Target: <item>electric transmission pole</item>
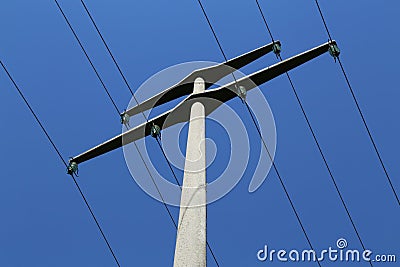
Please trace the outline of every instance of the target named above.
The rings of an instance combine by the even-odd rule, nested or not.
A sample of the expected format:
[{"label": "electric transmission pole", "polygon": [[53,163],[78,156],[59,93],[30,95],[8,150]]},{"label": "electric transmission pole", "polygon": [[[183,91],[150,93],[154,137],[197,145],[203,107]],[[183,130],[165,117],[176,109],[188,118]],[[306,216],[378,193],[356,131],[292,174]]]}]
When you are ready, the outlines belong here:
[{"label": "electric transmission pole", "polygon": [[[187,144],[185,165],[181,199],[181,207],[179,217],[174,263],[174,267],[199,266],[206,266],[206,161],[205,152],[205,106],[200,102],[194,102],[191,108]],[[202,93],[205,89],[205,81],[201,78],[195,78],[193,93]]]},{"label": "electric transmission pole", "polygon": [[245,102],[245,97],[248,91],[325,53],[329,52],[335,59],[340,53],[335,41],[331,41],[288,59],[222,86],[214,89],[208,89],[217,81],[270,52],[279,54],[281,49],[280,42],[276,41],[223,63],[210,67],[194,71],[178,83],[155,96],[121,114],[123,121],[127,121],[130,117],[186,95],[189,95],[174,108],[99,145],[71,159],[69,163],[68,173],[76,172],[79,164],[150,135],[157,138],[162,130],[178,123],[189,122],[185,165],[176,242],[174,262],[175,267],[187,266],[194,267],[206,266],[206,210],[207,206],[206,195],[206,159],[205,136],[205,118],[222,104],[236,97],[241,97]]}]

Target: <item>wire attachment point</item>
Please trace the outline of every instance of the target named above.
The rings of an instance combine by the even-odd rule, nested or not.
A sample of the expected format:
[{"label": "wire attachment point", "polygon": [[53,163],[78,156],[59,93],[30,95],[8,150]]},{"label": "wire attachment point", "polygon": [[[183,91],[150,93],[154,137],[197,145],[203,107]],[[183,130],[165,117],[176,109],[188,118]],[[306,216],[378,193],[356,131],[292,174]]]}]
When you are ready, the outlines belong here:
[{"label": "wire attachment point", "polygon": [[124,111],[124,112],[120,114],[121,120],[121,124],[123,124],[128,127],[129,126],[130,128],[130,123],[129,125],[130,120],[130,116]]},{"label": "wire attachment point", "polygon": [[154,124],[153,124],[151,128],[150,133],[153,138],[156,138],[160,136],[161,134],[161,129],[158,125]]},{"label": "wire attachment point", "polygon": [[70,175],[75,175],[73,174],[77,175],[78,171],[78,164],[70,159],[69,164],[69,166],[67,168],[67,173]]},{"label": "wire attachment point", "polygon": [[282,49],[281,46],[282,45],[278,42],[276,42],[275,44],[274,42],[273,48],[273,52],[275,53],[278,58],[280,54]]},{"label": "wire attachment point", "polygon": [[236,85],[237,91],[238,96],[243,100],[241,101],[245,101],[246,100],[247,92],[246,88],[243,86],[239,86],[237,87]]},{"label": "wire attachment point", "polygon": [[332,42],[329,47],[329,52],[330,54],[334,59],[336,63],[336,58],[338,58],[340,54],[340,50],[339,48],[335,42]]}]

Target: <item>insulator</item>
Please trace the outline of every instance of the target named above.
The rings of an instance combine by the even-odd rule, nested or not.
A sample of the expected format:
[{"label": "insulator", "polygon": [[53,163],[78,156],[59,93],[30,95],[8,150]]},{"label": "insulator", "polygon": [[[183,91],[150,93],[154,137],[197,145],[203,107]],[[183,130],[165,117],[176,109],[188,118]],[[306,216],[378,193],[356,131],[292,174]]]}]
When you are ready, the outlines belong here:
[{"label": "insulator", "polygon": [[281,45],[278,43],[274,43],[273,48],[273,52],[278,56],[281,52]]},{"label": "insulator", "polygon": [[152,137],[156,138],[160,135],[161,129],[159,126],[154,124],[151,128],[151,132],[150,133]]},{"label": "insulator", "polygon": [[243,86],[239,86],[238,90],[238,94],[241,99],[244,100],[245,100],[247,95],[247,91],[245,87]]},{"label": "insulator", "polygon": [[126,113],[125,112],[119,115],[121,115],[121,124],[128,125],[129,127],[130,116]]},{"label": "insulator", "polygon": [[340,49],[338,48],[337,44],[330,44],[329,48],[329,52],[331,56],[335,58],[339,57],[340,53]]},{"label": "insulator", "polygon": [[67,173],[70,175],[76,174],[78,171],[78,164],[76,162],[70,161],[69,165],[67,169]]}]

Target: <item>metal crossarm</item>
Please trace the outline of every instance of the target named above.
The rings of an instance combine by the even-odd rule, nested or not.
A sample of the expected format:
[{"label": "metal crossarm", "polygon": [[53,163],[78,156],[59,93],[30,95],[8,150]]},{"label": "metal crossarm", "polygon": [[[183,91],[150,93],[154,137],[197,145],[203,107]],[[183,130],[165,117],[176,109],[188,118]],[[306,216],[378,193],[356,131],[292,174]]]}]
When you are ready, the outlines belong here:
[{"label": "metal crossarm", "polygon": [[[224,86],[206,91],[200,94],[191,94],[188,99],[201,98],[211,98],[217,100],[222,104],[239,95],[243,92],[238,91],[240,87],[245,89],[247,92],[254,88],[263,84],[299,66],[304,64],[313,59],[329,51],[332,46],[336,46],[336,41],[331,41],[312,49],[268,67],[232,82]],[[210,114],[213,110],[207,111],[206,114]]]},{"label": "metal crossarm", "polygon": [[192,93],[193,89],[193,83],[197,77],[202,77],[205,81],[205,89],[207,89],[218,81],[224,77],[256,60],[261,57],[271,52],[273,52],[276,45],[280,46],[280,41],[276,41],[244,54],[220,64],[213,66],[196,70],[191,73],[179,82],[176,84],[145,101],[134,107],[126,111],[125,114],[132,116],[140,113],[181,97]]},{"label": "metal crossarm", "polygon": [[[152,134],[151,133],[151,126],[158,125],[161,129],[165,129],[178,123],[190,121],[190,109],[193,103],[200,102],[204,105],[206,117],[222,104],[240,95],[239,88],[244,88],[247,92],[254,88],[319,56],[329,51],[333,46],[337,48],[336,41],[331,41],[324,44],[249,75],[232,82],[224,86],[198,93],[193,93],[193,85],[195,77],[206,77],[211,81],[215,82],[234,71],[233,67],[240,67],[245,65],[265,54],[273,50],[273,43],[216,66],[195,71],[176,85],[166,90],[162,93],[127,111],[129,115],[135,114],[152,107],[180,97],[189,94],[186,98],[175,107],[168,111],[101,144],[71,159],[69,163],[74,163],[78,164],[86,161],[106,153]],[[212,83],[206,82],[204,87],[209,88]],[[225,68],[228,63],[231,68]],[[218,101],[210,101],[211,98]],[[230,73],[226,70],[232,70]]]}]

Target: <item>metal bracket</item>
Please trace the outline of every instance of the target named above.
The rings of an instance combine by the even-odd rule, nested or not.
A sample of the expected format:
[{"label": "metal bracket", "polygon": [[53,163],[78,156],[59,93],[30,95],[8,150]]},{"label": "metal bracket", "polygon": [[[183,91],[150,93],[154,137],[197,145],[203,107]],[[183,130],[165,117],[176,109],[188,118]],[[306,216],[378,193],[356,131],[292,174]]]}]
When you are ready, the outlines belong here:
[{"label": "metal bracket", "polygon": [[161,128],[158,125],[154,124],[153,124],[151,128],[151,129],[150,133],[153,138],[158,138],[156,137],[160,136],[161,132]]},{"label": "metal bracket", "polygon": [[121,118],[121,124],[123,124],[128,127],[130,127],[129,120],[130,122],[130,117],[124,110],[124,112],[120,114]]},{"label": "metal bracket", "polygon": [[[238,96],[243,100],[245,95],[239,93],[240,86],[243,86],[247,92],[279,76],[329,51],[332,55],[337,57],[340,53],[335,41],[330,41],[307,51],[255,72],[251,74],[214,89],[209,89],[202,93],[190,94],[176,106],[168,111],[108,140],[103,143],[80,154],[74,157],[73,161],[78,164],[114,150],[149,135],[155,138],[160,135],[161,129],[166,129],[171,126],[181,122],[185,122],[190,120],[189,113],[189,108],[192,101],[202,101],[206,108],[206,117],[210,114],[222,104]],[[215,69],[206,69],[211,73],[216,73],[218,79],[223,75],[227,75],[232,73],[219,68]],[[179,86],[174,88],[167,92],[173,92],[168,99],[175,99],[181,95],[182,91],[176,90]],[[251,53],[252,57],[235,65],[246,65],[260,56]],[[144,108],[132,110],[124,112],[131,116],[141,112]],[[208,105],[204,99],[213,99],[217,100],[218,104]],[[203,70],[196,70],[191,77],[198,77]],[[273,52],[271,43],[268,47],[264,47],[264,52],[269,51]],[[153,99],[145,105],[145,110],[147,110],[147,106],[152,106],[155,100]],[[168,116],[174,112],[173,119],[167,120]],[[190,88],[193,92],[193,83],[189,82]],[[73,171],[74,166],[71,166],[71,171]]]},{"label": "metal bracket", "polygon": [[76,162],[72,161],[71,162],[72,158],[69,163],[69,166],[67,168],[67,173],[70,175],[74,175],[75,173],[75,176],[78,172],[78,164]]},{"label": "metal bracket", "polygon": [[243,100],[241,101],[245,101],[246,100],[247,92],[246,88],[243,86],[236,86],[236,87],[238,91],[237,92],[238,96]]},{"label": "metal bracket", "polygon": [[336,43],[331,43],[329,47],[329,53],[335,60],[336,63],[336,58],[338,58],[340,54],[340,50]]},{"label": "metal bracket", "polygon": [[277,43],[274,43],[273,47],[273,51],[276,55],[278,58],[280,54],[282,49],[281,46],[280,42],[275,42]]}]

